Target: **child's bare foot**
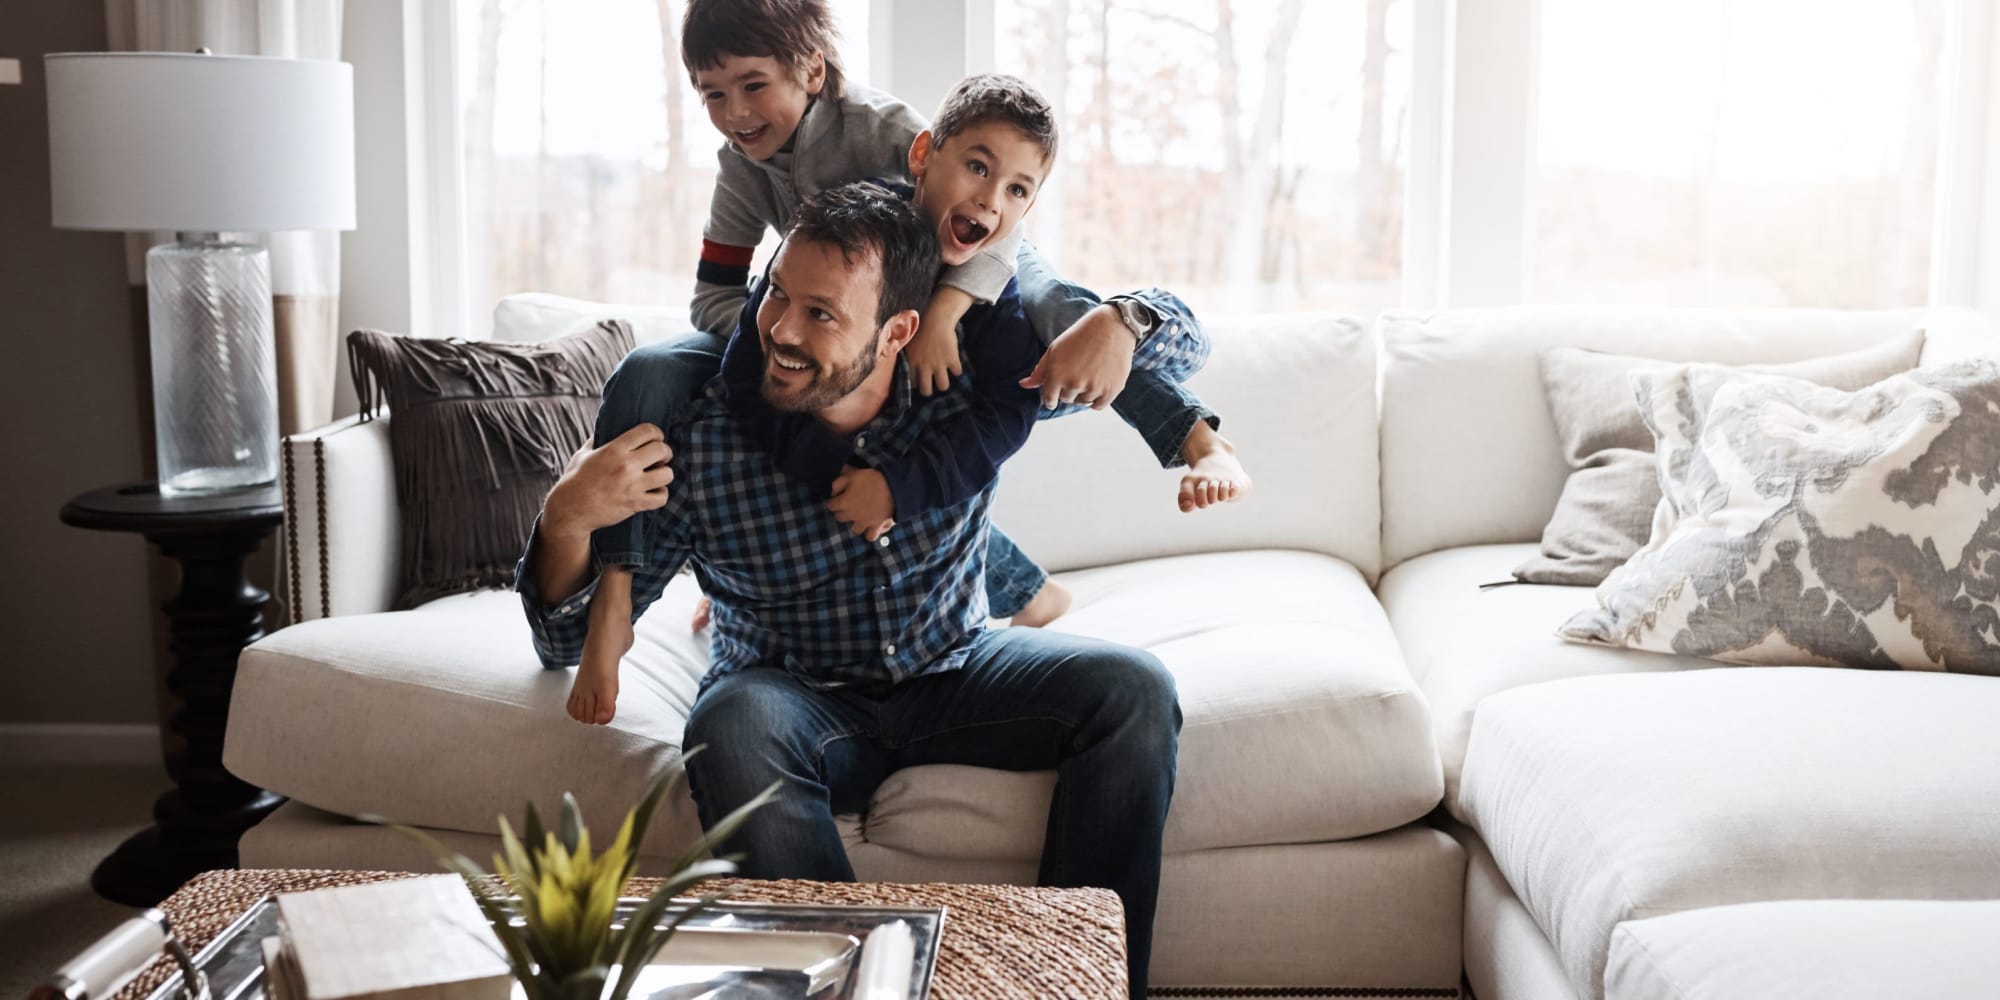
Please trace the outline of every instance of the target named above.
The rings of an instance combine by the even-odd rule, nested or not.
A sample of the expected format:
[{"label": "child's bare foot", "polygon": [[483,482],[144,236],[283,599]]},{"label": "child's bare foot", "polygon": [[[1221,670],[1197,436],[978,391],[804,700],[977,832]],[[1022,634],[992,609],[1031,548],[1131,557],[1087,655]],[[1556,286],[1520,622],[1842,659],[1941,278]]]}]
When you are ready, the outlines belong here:
[{"label": "child's bare foot", "polygon": [[1178,504],[1181,511],[1188,512],[1246,498],[1252,492],[1252,481],[1236,456],[1234,447],[1204,421],[1197,421],[1183,446],[1183,456],[1188,464],[1179,487]]},{"label": "child's bare foot", "polygon": [[631,620],[631,573],[624,568],[613,566],[603,570],[591,605],[584,649],[566,706],[569,715],[581,723],[601,725],[609,723],[614,717],[619,687],[619,664],[622,657],[633,646],[634,636]]},{"label": "child's bare foot", "polygon": [[691,617],[690,628],[692,632],[701,632],[710,625],[712,617],[712,600],[705,594],[700,596]]},{"label": "child's bare foot", "polygon": [[1057,619],[1069,609],[1072,599],[1071,591],[1051,578],[1046,580],[1033,599],[1010,619],[1010,626],[1042,627]]},{"label": "child's bare foot", "polygon": [[629,649],[632,633],[628,625],[621,643],[613,636],[594,629],[586,640],[585,649],[568,698],[567,711],[572,718],[582,723],[600,725],[609,723],[614,718],[619,686],[618,666],[624,649]]}]

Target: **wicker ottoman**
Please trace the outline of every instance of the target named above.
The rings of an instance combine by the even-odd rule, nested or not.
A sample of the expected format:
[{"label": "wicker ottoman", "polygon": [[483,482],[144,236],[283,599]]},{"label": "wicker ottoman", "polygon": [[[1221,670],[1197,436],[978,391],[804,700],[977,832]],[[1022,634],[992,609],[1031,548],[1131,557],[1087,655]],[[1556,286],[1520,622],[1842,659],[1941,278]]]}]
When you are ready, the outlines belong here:
[{"label": "wicker ottoman", "polygon": [[[733,898],[747,901],[896,906],[945,906],[948,911],[930,996],[939,1000],[1060,997],[1120,1000],[1128,995],[1122,909],[1114,893],[1099,889],[1078,890],[944,884],[835,884],[799,881],[722,880],[715,884],[733,887]],[[199,950],[262,897],[274,893],[409,877],[410,873],[290,870],[212,871],[195,877],[160,905],[191,952]],[[140,1000],[171,975],[174,967],[163,957],[120,992],[115,1000]],[[658,879],[638,878],[628,884],[627,895],[648,895],[657,888]]]}]

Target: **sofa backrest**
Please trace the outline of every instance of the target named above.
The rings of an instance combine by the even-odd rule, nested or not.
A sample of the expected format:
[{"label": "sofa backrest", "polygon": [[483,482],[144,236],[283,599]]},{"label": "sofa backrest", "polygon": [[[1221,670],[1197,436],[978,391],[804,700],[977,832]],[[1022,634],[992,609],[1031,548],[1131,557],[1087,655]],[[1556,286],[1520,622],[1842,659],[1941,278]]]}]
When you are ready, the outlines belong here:
[{"label": "sofa backrest", "polygon": [[1379,322],[1383,351],[1381,426],[1384,567],[1427,552],[1464,545],[1537,541],[1567,476],[1539,373],[1539,353],[1548,347],[1569,346],[1672,360],[1737,364],[1781,362],[1856,350],[1917,329],[1927,330],[1926,363],[1999,345],[1993,321],[1971,310],[1832,311],[1795,309],[1741,310],[1623,307],[1519,307],[1492,309],[1386,313]]},{"label": "sofa backrest", "polygon": [[633,330],[636,346],[642,346],[693,329],[687,306],[611,304],[537,292],[505,296],[495,306],[492,327],[492,340],[509,343],[533,343],[576,332],[604,319],[617,318],[628,320]]},{"label": "sofa backrest", "polygon": [[[1066,570],[1142,558],[1241,548],[1288,548],[1318,551],[1349,561],[1371,577],[1379,567],[1379,504],[1373,340],[1363,321],[1346,315],[1305,315],[1208,322],[1215,354],[1190,385],[1222,417],[1224,434],[1237,444],[1257,487],[1252,500],[1185,515],[1175,506],[1179,473],[1161,470],[1137,435],[1112,412],[1080,413],[1038,423],[1027,446],[1004,469],[994,518],[1030,554],[1050,570]],[[687,327],[683,310],[610,305],[538,293],[508,296],[495,307],[495,340],[530,341],[563,334],[604,317],[632,317],[642,343]]]},{"label": "sofa backrest", "polygon": [[1226,549],[1275,548],[1317,551],[1348,561],[1371,579],[1379,569],[1379,492],[1374,343],[1366,324],[1352,316],[1302,316],[1207,320],[1214,345],[1213,357],[1189,385],[1222,419],[1222,433],[1234,443],[1256,487],[1250,500],[1185,514],[1175,505],[1180,472],[1162,470],[1134,431],[1110,411],[1075,414],[1039,423],[1025,448],[1003,468],[994,519],[1028,554],[1055,571],[1147,558]]}]

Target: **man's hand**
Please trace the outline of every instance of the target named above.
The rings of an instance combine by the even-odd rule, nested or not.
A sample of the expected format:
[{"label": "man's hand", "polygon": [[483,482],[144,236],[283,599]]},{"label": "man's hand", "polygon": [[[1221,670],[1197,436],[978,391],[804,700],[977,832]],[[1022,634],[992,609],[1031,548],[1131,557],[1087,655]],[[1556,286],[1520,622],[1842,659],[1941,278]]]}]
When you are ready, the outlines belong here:
[{"label": "man's hand", "polygon": [[835,479],[827,509],[855,535],[864,535],[869,542],[876,541],[893,526],[894,501],[884,477],[877,469],[849,468]]},{"label": "man's hand", "polygon": [[925,397],[947,391],[953,379],[962,374],[963,369],[957,332],[958,323],[974,301],[968,293],[949,286],[939,285],[921,315],[919,329],[904,349],[916,392]]},{"label": "man's hand", "polygon": [[1119,315],[1115,306],[1100,304],[1055,339],[1033,372],[1019,384],[1026,389],[1039,389],[1044,409],[1054,409],[1061,404],[1079,403],[1102,411],[1116,399],[1129,377],[1137,341]]},{"label": "man's hand", "polygon": [[673,454],[658,426],[643,422],[597,449],[584,448],[573,455],[544,503],[542,526],[552,534],[577,537],[620,522],[637,513],[665,506],[673,473],[668,464]]}]

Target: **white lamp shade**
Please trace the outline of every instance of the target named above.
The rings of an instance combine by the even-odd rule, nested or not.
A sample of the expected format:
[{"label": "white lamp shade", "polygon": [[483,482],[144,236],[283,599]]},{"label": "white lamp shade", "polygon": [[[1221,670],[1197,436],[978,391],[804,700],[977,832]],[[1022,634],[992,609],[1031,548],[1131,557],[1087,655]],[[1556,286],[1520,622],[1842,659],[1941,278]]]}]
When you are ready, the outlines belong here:
[{"label": "white lamp shade", "polygon": [[60,53],[45,56],[50,128],[53,225],[68,229],[274,232],[353,229],[355,224],[352,67],[342,62],[258,57],[161,53]]}]

